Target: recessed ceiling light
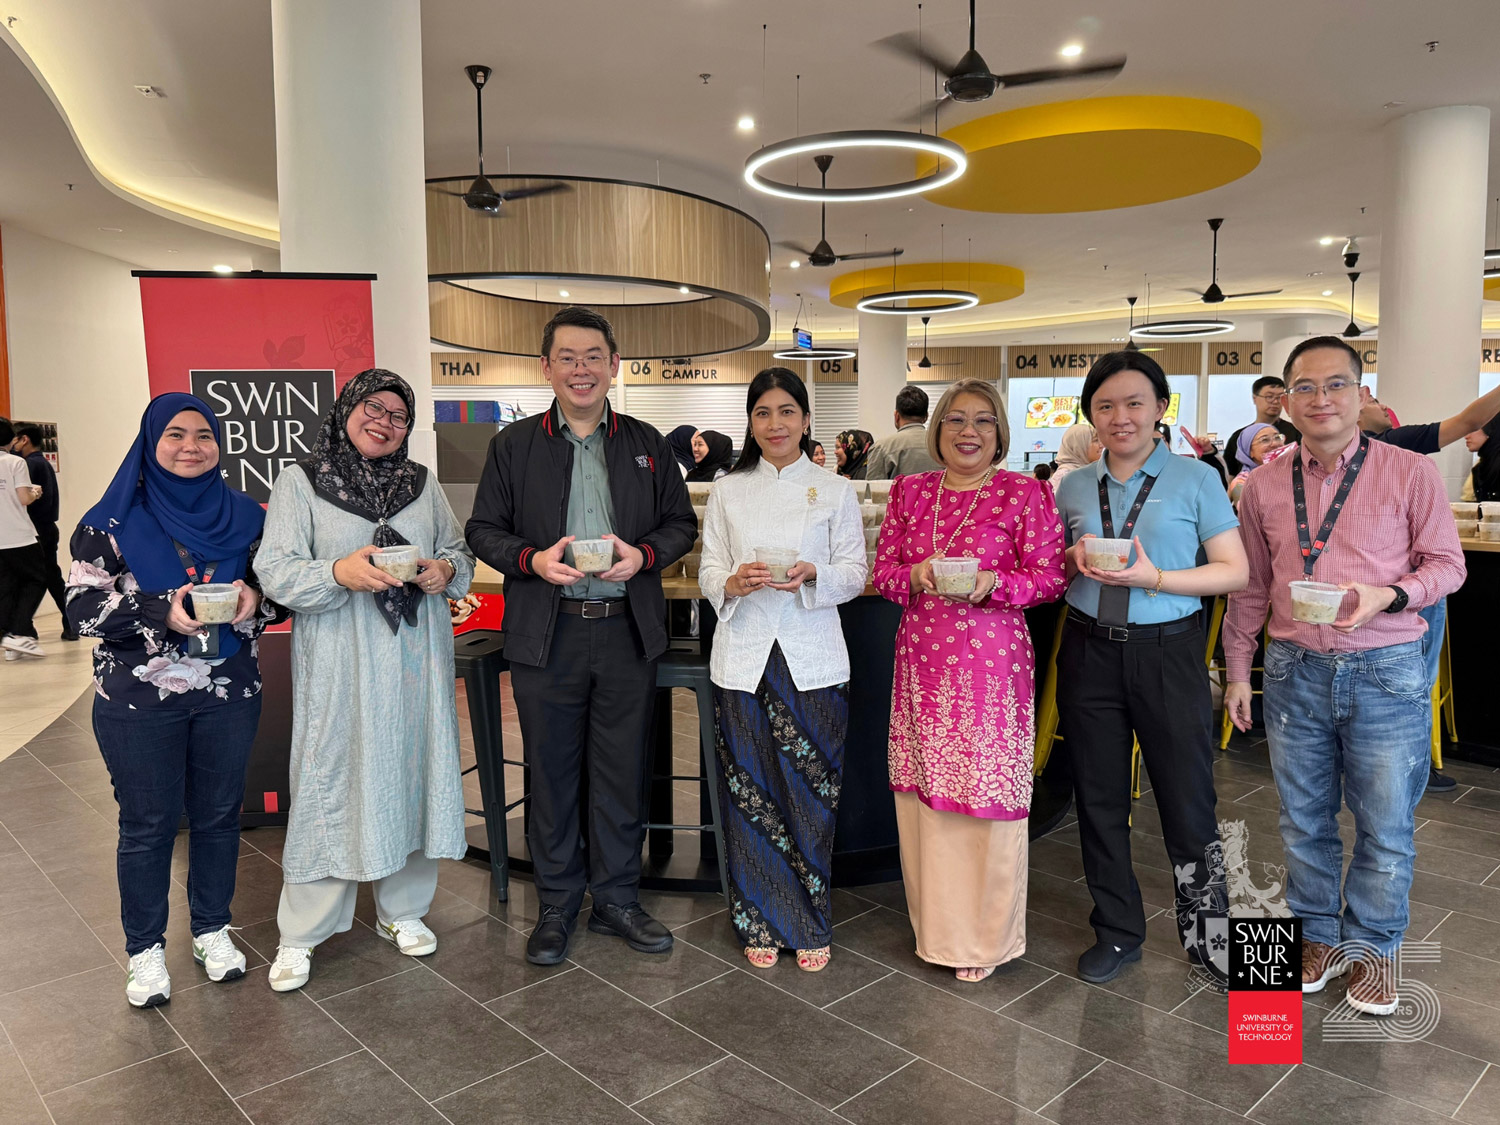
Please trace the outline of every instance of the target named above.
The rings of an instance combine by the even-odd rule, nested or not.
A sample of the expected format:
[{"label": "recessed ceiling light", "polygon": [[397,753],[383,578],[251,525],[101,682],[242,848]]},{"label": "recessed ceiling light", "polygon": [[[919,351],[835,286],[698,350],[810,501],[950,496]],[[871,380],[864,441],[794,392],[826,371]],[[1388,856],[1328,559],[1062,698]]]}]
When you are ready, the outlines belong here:
[{"label": "recessed ceiling light", "polygon": [[678,291],[683,294],[689,294],[691,291],[688,286],[680,286]]},{"label": "recessed ceiling light", "polygon": [[1395,100],[1397,101],[1390,101],[1383,104],[1382,109],[1391,109],[1406,105],[1404,101]]},{"label": "recessed ceiling light", "polygon": [[102,232],[115,233],[123,233],[123,228],[108,226],[101,226],[97,229]]},{"label": "recessed ceiling light", "polygon": [[1098,248],[1094,246],[1090,246],[1085,249],[1089,252],[1097,251]]},{"label": "recessed ceiling light", "polygon": [[1319,239],[1319,245],[1324,246],[1332,245],[1336,239],[1331,236],[1324,236]]},{"label": "recessed ceiling light", "polygon": [[1322,291],[1321,295],[1325,297],[1332,296],[1334,292],[1332,289],[1326,289]]},{"label": "recessed ceiling light", "polygon": [[178,249],[167,249],[165,253],[174,254],[179,253]]},{"label": "recessed ceiling light", "polygon": [[216,264],[212,266],[213,272],[224,274],[234,273],[234,269],[232,266],[225,264]]},{"label": "recessed ceiling light", "polygon": [[755,122],[752,116],[746,115],[739,118],[737,122],[737,128],[741,131],[752,131],[755,127]]},{"label": "recessed ceiling light", "polygon": [[559,296],[565,298],[570,296],[570,291],[559,289]]},{"label": "recessed ceiling light", "polygon": [[799,259],[793,259],[789,264],[791,269],[795,269],[800,268],[801,263]]},{"label": "recessed ceiling light", "polygon": [[1082,54],[1083,48],[1081,44],[1073,43],[1063,46],[1058,53],[1065,58],[1076,58]]},{"label": "recessed ceiling light", "polygon": [[1314,277],[1323,276],[1324,271],[1309,271],[1306,276],[1312,278],[1310,277]]}]

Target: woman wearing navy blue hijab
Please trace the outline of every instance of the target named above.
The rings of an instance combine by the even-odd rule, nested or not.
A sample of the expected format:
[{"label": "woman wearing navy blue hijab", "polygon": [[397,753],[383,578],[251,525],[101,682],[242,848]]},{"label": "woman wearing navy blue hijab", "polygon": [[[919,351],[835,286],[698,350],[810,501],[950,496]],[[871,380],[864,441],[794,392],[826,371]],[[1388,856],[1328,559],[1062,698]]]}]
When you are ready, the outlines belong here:
[{"label": "woman wearing navy blue hijab", "polygon": [[[118,878],[128,963],[126,998],[136,1007],[155,1006],[171,998],[164,953],[174,840],[184,811],[190,825],[188,887],[193,956],[214,982],[242,977],[246,961],[229,936],[246,765],[260,715],[260,680],[255,640],[277,611],[262,599],[251,566],[265,517],[259,503],[226,485],[219,470],[220,426],[210,407],[192,395],[171,392],[154,398],[143,415],[140,431],[105,494],[85,515],[72,537],[67,616],[72,629],[101,640],[94,650],[94,730],[119,803]],[[190,594],[196,583],[231,583],[241,591],[230,623],[207,627],[194,618]]]}]

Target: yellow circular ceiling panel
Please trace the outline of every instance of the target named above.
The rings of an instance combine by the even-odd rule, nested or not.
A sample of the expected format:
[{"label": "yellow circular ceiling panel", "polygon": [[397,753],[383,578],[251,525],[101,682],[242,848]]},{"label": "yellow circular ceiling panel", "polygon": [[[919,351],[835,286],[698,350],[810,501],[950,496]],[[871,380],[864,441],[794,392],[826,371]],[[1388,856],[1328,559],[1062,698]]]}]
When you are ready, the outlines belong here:
[{"label": "yellow circular ceiling panel", "polygon": [[[952,263],[909,263],[868,268],[840,275],[830,282],[829,301],[836,306],[853,309],[862,298],[869,295],[895,291],[967,290],[978,296],[981,305],[1009,300],[1021,295],[1025,289],[1025,276],[1022,270],[1001,264],[981,262],[956,262]],[[941,303],[937,297],[929,301],[913,300],[912,307]]]},{"label": "yellow circular ceiling panel", "polygon": [[[1232,182],[1253,170],[1261,160],[1261,123],[1253,113],[1225,103],[1181,97],[1132,96],[1095,98],[1034,106],[998,113],[964,123],[941,134],[963,146],[969,156],[969,169],[957,183],[925,195],[933,202],[958,209],[1004,213],[1065,213],[1115,209],[1159,202],[1195,194]],[[917,159],[918,175],[931,172],[931,159]]]},{"label": "yellow circular ceiling panel", "polygon": [[1483,293],[1484,300],[1495,301],[1500,301],[1500,278],[1490,278],[1484,280]]}]

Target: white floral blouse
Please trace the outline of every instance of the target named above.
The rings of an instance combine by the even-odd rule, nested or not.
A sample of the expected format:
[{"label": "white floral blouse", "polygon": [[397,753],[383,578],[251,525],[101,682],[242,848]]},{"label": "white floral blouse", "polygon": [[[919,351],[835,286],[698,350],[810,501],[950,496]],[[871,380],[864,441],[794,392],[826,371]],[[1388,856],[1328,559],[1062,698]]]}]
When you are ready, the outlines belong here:
[{"label": "white floral blouse", "polygon": [[[265,599],[257,616],[232,627],[245,641],[231,657],[212,661],[185,654],[184,637],[170,630],[166,623],[172,592],[144,593],[127,567],[114,538],[103,530],[80,524],[71,540],[70,552],[73,560],[68,581],[67,619],[81,635],[101,638],[93,653],[95,691],[101,698],[132,708],[161,706],[191,708],[254,697],[261,689],[256,640],[267,625],[286,618],[284,609]],[[250,549],[245,583],[259,590],[252,566],[259,540]]]}]

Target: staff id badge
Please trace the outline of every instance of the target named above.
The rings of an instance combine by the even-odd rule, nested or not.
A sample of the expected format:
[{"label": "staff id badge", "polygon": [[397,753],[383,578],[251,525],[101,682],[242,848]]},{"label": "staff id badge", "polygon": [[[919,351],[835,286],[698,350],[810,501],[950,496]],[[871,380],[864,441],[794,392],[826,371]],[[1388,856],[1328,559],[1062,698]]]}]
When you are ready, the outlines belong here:
[{"label": "staff id badge", "polygon": [[186,655],[206,659],[216,659],[219,655],[219,628],[218,624],[204,626],[205,633],[196,633],[189,636]]}]

